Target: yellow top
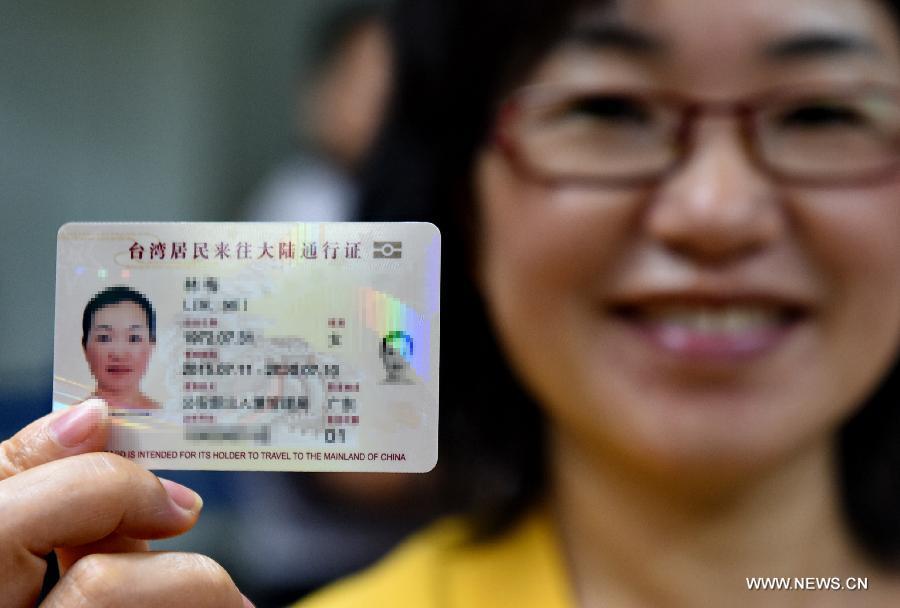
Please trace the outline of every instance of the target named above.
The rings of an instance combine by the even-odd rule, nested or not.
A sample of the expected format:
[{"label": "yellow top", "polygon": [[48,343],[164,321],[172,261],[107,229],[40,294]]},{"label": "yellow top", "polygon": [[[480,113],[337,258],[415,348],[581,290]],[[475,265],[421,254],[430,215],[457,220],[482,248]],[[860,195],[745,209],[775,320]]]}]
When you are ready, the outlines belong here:
[{"label": "yellow top", "polygon": [[530,513],[505,534],[492,541],[479,543],[465,542],[469,528],[464,520],[457,518],[445,519],[410,538],[373,567],[314,594],[293,608],[357,608],[361,607],[420,608],[531,608],[569,608],[574,607],[556,537],[546,510],[539,509]]}]

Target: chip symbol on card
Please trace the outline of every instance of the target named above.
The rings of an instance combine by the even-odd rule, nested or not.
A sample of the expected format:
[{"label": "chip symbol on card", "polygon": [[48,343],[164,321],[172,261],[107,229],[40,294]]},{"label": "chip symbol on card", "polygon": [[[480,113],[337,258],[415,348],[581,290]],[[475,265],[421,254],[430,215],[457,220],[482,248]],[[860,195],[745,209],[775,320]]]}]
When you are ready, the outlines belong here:
[{"label": "chip symbol on card", "polygon": [[[107,449],[152,469],[420,472],[431,470],[437,459],[441,233],[428,223],[76,223],[64,225],[58,234],[53,410],[61,410],[96,396],[110,406],[111,434]],[[372,257],[359,256],[357,244],[374,242]],[[289,252],[307,250],[330,251],[329,255],[302,257]],[[378,260],[403,258],[404,264],[384,264]]]},{"label": "chip symbol on card", "polygon": [[398,242],[374,241],[373,258],[390,259],[397,259],[402,257],[402,242]]}]

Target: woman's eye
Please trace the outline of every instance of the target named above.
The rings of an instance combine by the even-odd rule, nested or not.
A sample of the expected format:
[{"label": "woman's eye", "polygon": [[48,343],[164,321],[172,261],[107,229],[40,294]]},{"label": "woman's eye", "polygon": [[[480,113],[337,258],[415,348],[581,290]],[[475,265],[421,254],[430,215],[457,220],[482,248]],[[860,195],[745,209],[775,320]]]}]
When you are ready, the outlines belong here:
[{"label": "woman's eye", "polygon": [[778,122],[780,126],[791,127],[812,128],[822,126],[862,126],[868,123],[864,115],[852,106],[820,104],[811,104],[792,109],[782,114]]},{"label": "woman's eye", "polygon": [[652,113],[644,102],[627,96],[610,96],[595,96],[582,98],[573,103],[570,110],[571,114],[580,115],[611,122],[621,122],[644,123],[651,121]]},{"label": "woman's eye", "polygon": [[100,343],[104,343],[112,341],[111,340],[111,336],[107,334],[98,334],[96,337],[95,341]]},{"label": "woman's eye", "polygon": [[143,341],[143,339],[141,335],[133,334],[129,336],[129,342],[132,343],[139,343]]}]

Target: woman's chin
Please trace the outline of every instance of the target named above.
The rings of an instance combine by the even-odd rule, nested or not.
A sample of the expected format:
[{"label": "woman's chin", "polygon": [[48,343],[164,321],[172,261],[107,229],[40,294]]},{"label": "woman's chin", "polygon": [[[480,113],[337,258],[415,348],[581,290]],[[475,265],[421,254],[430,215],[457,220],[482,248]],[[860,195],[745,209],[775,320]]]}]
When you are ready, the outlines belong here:
[{"label": "woman's chin", "polygon": [[133,383],[119,382],[113,382],[105,383],[98,386],[97,392],[98,396],[109,399],[139,398],[140,394],[139,386],[134,385]]},{"label": "woman's chin", "polygon": [[[740,391],[728,386],[692,390],[665,384],[649,385],[604,375],[593,380],[590,389],[577,398],[569,394],[556,408],[567,410],[560,421],[571,439],[577,441],[600,462],[616,460],[626,468],[672,482],[699,486],[739,484],[788,464],[829,435],[833,427],[825,408],[791,390],[796,387],[773,386],[761,392],[745,388]],[[572,408],[570,403],[581,403],[582,407]]]},{"label": "woman's chin", "polygon": [[557,401],[582,404],[571,416],[595,434],[613,442],[636,458],[661,469],[750,473],[785,460],[817,438],[829,434],[841,407],[828,395],[820,327],[808,318],[796,319],[776,329],[752,327],[729,335],[667,331],[619,320],[593,318],[595,331],[582,333],[579,357],[574,357],[568,378],[569,396]]}]

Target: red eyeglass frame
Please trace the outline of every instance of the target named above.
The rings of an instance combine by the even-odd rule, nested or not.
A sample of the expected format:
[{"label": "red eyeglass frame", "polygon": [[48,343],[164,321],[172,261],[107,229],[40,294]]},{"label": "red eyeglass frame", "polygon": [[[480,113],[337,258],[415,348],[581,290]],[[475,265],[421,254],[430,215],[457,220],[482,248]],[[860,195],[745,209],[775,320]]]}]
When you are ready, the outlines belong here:
[{"label": "red eyeglass frame", "polygon": [[[805,176],[779,170],[766,161],[760,150],[756,117],[776,100],[797,97],[799,92],[810,96],[825,93],[831,96],[856,96],[867,92],[891,98],[900,108],[900,87],[869,82],[844,86],[825,85],[782,87],[735,100],[701,101],[676,92],[622,88],[577,87],[552,84],[531,85],[518,90],[500,104],[491,139],[517,172],[530,179],[551,186],[569,185],[600,188],[624,188],[649,186],[664,180],[679,169],[690,157],[696,147],[696,122],[704,115],[734,115],[738,120],[741,143],[748,159],[754,168],[779,183],[816,188],[837,187],[858,187],[879,184],[900,176],[900,124],[890,143],[895,149],[894,158],[884,167],[851,177]],[[567,175],[550,175],[534,167],[525,157],[510,130],[510,126],[527,104],[548,104],[572,94],[601,93],[614,96],[628,96],[661,101],[676,109],[680,120],[675,139],[676,159],[665,169],[644,175],[621,177],[607,177]]]}]

